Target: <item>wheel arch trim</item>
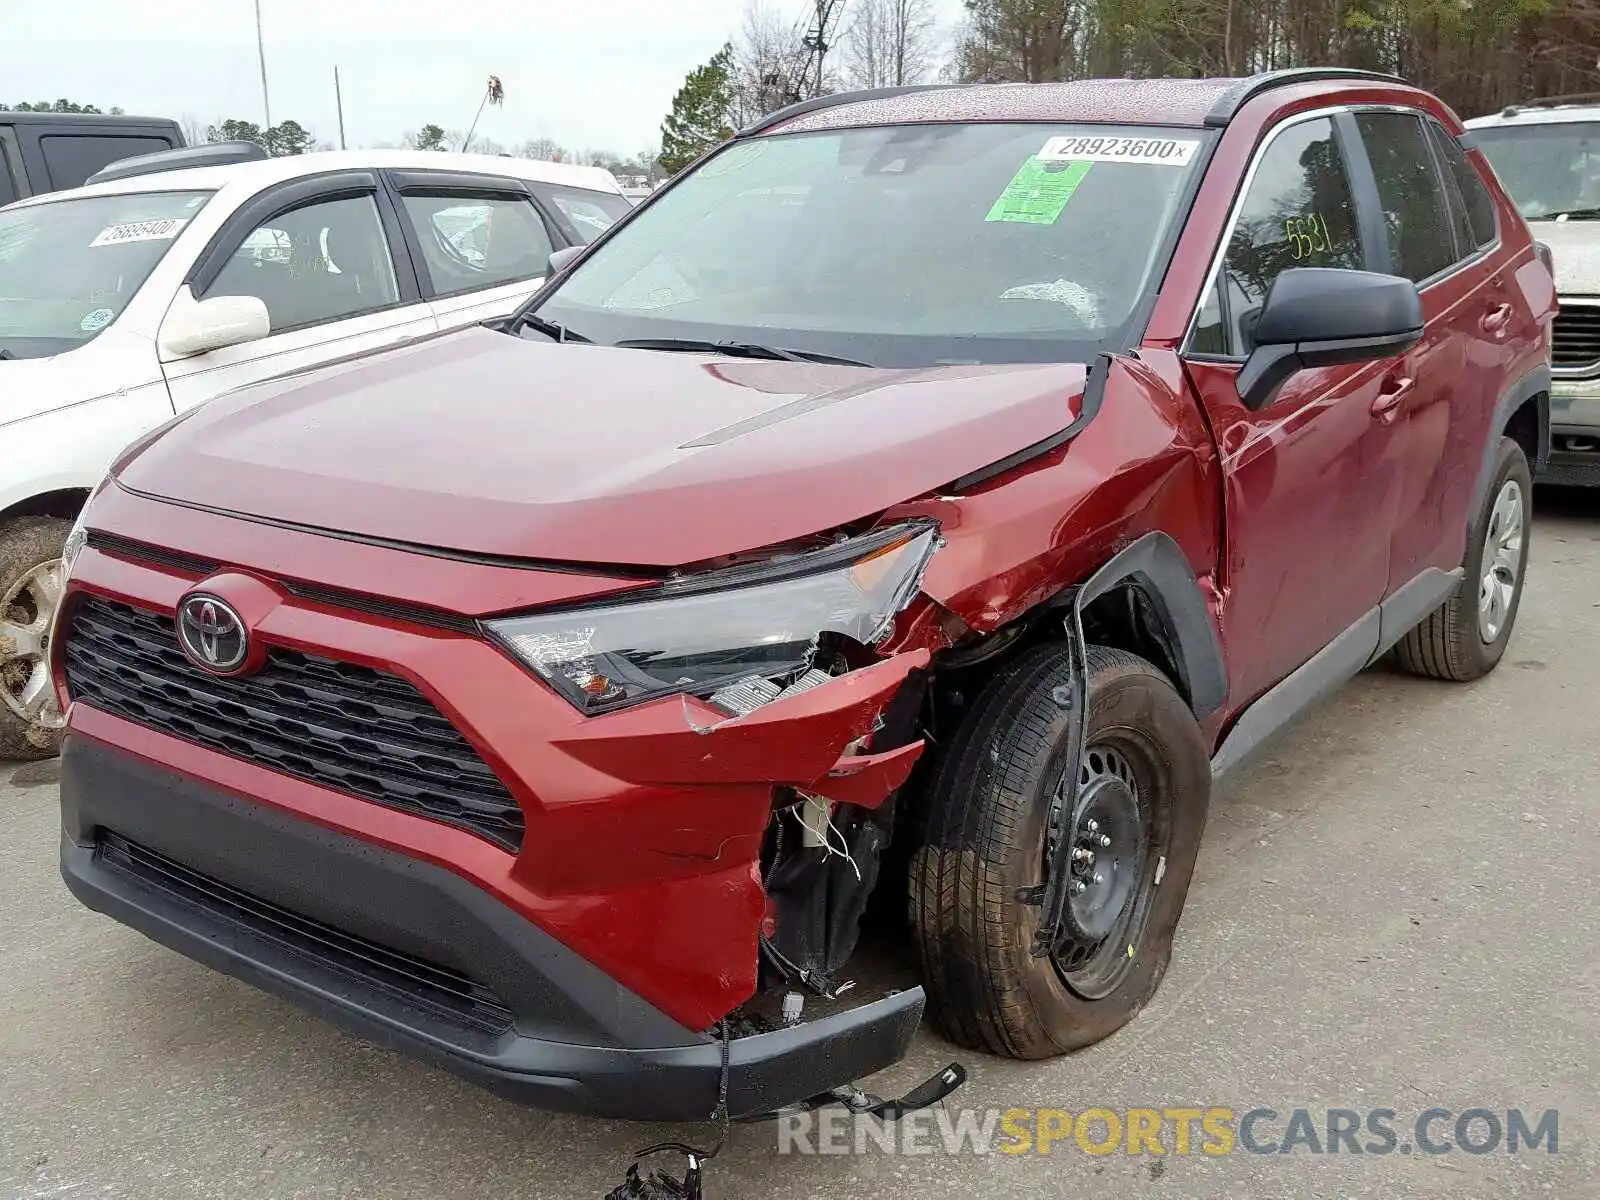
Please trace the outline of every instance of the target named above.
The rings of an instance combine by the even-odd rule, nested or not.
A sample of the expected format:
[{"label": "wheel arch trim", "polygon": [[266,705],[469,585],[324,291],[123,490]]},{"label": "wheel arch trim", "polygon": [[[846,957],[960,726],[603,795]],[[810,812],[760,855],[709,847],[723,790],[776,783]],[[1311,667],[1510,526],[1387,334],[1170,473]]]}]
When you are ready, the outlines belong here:
[{"label": "wheel arch trim", "polygon": [[1123,584],[1134,586],[1148,599],[1171,645],[1181,680],[1197,720],[1216,712],[1225,702],[1228,690],[1227,671],[1220,638],[1204,594],[1183,550],[1169,534],[1152,530],[1117,552],[1074,590],[1072,602],[1080,628],[1083,609]]},{"label": "wheel arch trim", "polygon": [[1471,513],[1481,509],[1492,479],[1500,437],[1504,435],[1514,414],[1530,401],[1536,404],[1538,449],[1534,460],[1529,463],[1531,473],[1537,477],[1547,464],[1551,445],[1550,398],[1552,379],[1550,367],[1546,363],[1524,375],[1503,392],[1496,403],[1490,436],[1486,439],[1474,488]]}]

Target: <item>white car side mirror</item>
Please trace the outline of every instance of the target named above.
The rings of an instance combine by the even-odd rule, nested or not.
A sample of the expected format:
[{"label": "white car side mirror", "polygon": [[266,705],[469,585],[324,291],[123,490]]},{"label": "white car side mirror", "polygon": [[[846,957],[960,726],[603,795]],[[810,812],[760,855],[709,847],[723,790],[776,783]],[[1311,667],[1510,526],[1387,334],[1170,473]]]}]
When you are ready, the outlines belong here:
[{"label": "white car side mirror", "polygon": [[549,256],[547,274],[552,275],[557,274],[583,253],[588,246],[572,246],[556,250]]},{"label": "white car side mirror", "polygon": [[181,358],[264,338],[271,332],[270,317],[265,303],[253,296],[222,296],[196,301],[186,285],[178,292],[161,328],[159,346],[163,358]]}]

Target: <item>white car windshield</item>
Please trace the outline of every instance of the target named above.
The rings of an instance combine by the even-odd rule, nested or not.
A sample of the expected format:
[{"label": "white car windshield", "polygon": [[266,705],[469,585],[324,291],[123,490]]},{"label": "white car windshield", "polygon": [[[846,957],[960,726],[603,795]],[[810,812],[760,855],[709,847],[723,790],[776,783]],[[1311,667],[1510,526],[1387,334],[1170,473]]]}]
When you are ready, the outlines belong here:
[{"label": "white car windshield", "polygon": [[0,210],[0,358],[48,357],[83,345],[111,326],[182,231],[209,199],[210,192],[171,191],[70,198]]},{"label": "white car windshield", "polygon": [[1566,122],[1512,125],[1473,130],[1473,136],[1526,220],[1552,219],[1564,215],[1580,219],[1600,219],[1600,122]]},{"label": "white car windshield", "polygon": [[771,136],[731,144],[677,183],[596,249],[537,310],[537,316],[583,339],[609,344],[663,340],[753,344],[895,367],[958,362],[1081,361],[1126,338],[1163,270],[1207,133],[1193,129],[994,123],[899,126]]}]

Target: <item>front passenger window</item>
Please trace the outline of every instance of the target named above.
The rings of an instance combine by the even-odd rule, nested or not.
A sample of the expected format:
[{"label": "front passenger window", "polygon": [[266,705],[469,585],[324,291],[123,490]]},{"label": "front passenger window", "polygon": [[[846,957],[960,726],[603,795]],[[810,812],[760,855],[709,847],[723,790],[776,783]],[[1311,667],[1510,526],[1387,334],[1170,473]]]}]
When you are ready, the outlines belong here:
[{"label": "front passenger window", "polygon": [[1364,262],[1350,183],[1331,120],[1318,118],[1282,127],[1261,155],[1238,215],[1218,279],[1201,311],[1190,348],[1198,354],[1246,358],[1253,348],[1251,333],[1270,285],[1284,269],[1299,267],[1361,268]]},{"label": "front passenger window", "polygon": [[273,334],[378,310],[399,302],[396,275],[376,203],[370,195],[314,203],[267,219],[249,234],[202,296],[246,295],[260,298],[268,309]]}]

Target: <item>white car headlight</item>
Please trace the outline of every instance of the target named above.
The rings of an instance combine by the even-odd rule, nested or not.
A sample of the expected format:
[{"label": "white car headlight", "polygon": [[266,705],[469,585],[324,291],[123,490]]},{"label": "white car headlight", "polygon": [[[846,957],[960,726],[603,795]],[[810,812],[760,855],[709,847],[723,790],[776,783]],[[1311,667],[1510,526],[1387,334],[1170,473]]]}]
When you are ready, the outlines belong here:
[{"label": "white car headlight", "polygon": [[889,635],[895,615],[913,599],[930,558],[940,543],[937,528],[928,522],[895,525],[815,552],[668,583],[647,598],[485,622],[491,634],[586,715],[606,712],[666,694],[685,693],[711,698],[736,716],[778,696],[811,669],[821,635],[831,632],[870,646]]},{"label": "white car headlight", "polygon": [[81,508],[65,541],[62,556],[64,580],[70,578],[75,561],[87,541],[86,517],[94,499],[104,487],[109,478],[108,475],[91,491],[90,495]]}]

